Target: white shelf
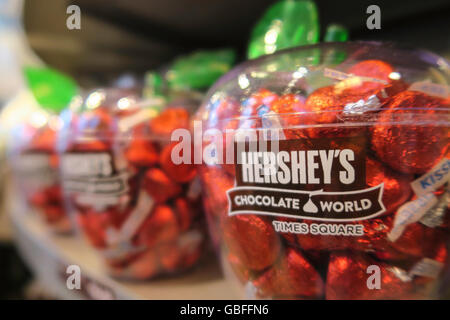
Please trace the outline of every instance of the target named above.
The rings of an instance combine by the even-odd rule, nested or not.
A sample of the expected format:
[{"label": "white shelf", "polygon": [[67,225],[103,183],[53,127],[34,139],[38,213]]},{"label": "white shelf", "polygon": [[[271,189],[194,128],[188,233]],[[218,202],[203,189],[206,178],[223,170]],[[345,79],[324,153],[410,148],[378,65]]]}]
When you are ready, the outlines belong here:
[{"label": "white shelf", "polygon": [[[34,215],[28,212],[20,204],[20,200],[15,203],[11,211],[11,218],[13,233],[23,258],[50,293],[62,299],[98,299],[102,298],[127,299],[238,299],[231,284],[225,281],[222,276],[217,262],[214,256],[207,257],[204,262],[192,271],[176,277],[159,279],[142,282],[121,282],[106,276],[101,262],[97,256],[95,251],[86,245],[84,241],[74,236],[59,236],[50,234],[43,223]],[[82,290],[69,290],[66,285],[66,267],[73,264],[80,266],[82,277]]]}]

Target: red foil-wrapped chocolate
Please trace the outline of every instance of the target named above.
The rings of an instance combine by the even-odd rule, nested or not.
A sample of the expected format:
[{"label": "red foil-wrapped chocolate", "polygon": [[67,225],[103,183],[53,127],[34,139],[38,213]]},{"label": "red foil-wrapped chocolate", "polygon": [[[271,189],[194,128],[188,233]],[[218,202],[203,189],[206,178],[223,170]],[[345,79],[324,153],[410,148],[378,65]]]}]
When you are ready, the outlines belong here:
[{"label": "red foil-wrapped chocolate", "polygon": [[360,94],[371,93],[375,90],[381,90],[384,88],[384,84],[380,82],[376,81],[364,81],[368,77],[387,82],[391,82],[390,74],[394,72],[394,68],[389,64],[383,61],[379,60],[365,60],[354,65],[346,71],[350,74],[361,77],[367,77],[360,79],[361,85],[357,86],[353,86],[350,90],[355,92],[356,94]]},{"label": "red foil-wrapped chocolate", "polygon": [[[352,230],[354,233],[357,227],[359,230],[358,235],[329,235],[313,234],[309,233],[305,234],[298,234],[297,239],[298,245],[305,250],[323,250],[327,251],[351,249],[358,251],[365,251],[372,252],[376,248],[385,246],[387,242],[387,235],[390,230],[391,217],[387,217],[385,218],[376,218],[359,222],[354,222],[333,224],[331,230],[339,230],[339,228],[344,228],[344,230]],[[313,223],[320,225],[320,222],[318,223],[314,221],[303,221],[310,226]]]},{"label": "red foil-wrapped chocolate", "polygon": [[179,227],[175,213],[169,206],[163,205],[157,205],[149,215],[149,218],[144,221],[137,232],[135,241],[137,245],[145,245],[151,248],[158,244],[175,240],[179,232]]},{"label": "red foil-wrapped chocolate", "polygon": [[421,125],[412,119],[410,124],[396,124],[398,118],[404,115],[412,114],[419,115],[425,118],[429,121],[438,121],[441,116],[445,116],[448,112],[443,107],[443,99],[430,96],[424,93],[413,91],[404,91],[391,98],[379,116],[378,124],[373,127],[372,132],[372,146],[379,158],[396,170],[401,172],[419,174],[425,173],[444,157],[449,147],[449,131],[448,127],[431,123]]},{"label": "red foil-wrapped chocolate", "polygon": [[396,299],[409,299],[414,298],[414,287],[412,282],[408,279],[404,279],[401,274],[402,270],[374,260],[362,254],[343,253],[333,253],[330,258],[326,287],[326,298],[332,300],[349,300]]},{"label": "red foil-wrapped chocolate", "polygon": [[385,166],[379,161],[368,157],[366,161],[366,179],[368,187],[373,187],[383,183],[383,196],[382,201],[386,209],[385,214],[392,213],[411,197],[412,190],[410,184],[413,179],[412,175],[398,173]]},{"label": "red foil-wrapped chocolate", "polygon": [[125,156],[128,162],[138,167],[150,167],[158,163],[159,159],[159,154],[157,148],[152,141],[149,141],[145,136],[145,130],[139,131],[138,132],[137,136],[143,135],[141,137],[137,137],[133,139],[125,151]]},{"label": "red foil-wrapped chocolate", "polygon": [[144,182],[143,181],[144,187],[151,197],[157,202],[164,202],[176,196],[182,192],[182,189],[180,185],[172,180],[161,170],[157,168],[151,168],[145,173]]},{"label": "red foil-wrapped chocolate", "polygon": [[211,166],[206,168],[202,168],[201,173],[203,183],[206,188],[208,193],[203,197],[203,201],[208,203],[211,207],[212,210],[208,213],[217,218],[224,219],[227,217],[228,205],[228,198],[225,192],[234,186],[234,178],[226,173],[224,170],[217,166]]},{"label": "red foil-wrapped chocolate", "polygon": [[160,165],[166,173],[173,180],[180,183],[185,183],[189,182],[193,180],[196,174],[196,168],[193,161],[193,153],[191,150],[191,155],[189,163],[179,163],[181,164],[175,162],[175,157],[180,157],[181,160],[185,154],[183,150],[177,152],[173,149],[177,146],[177,143],[173,143],[164,147],[161,153],[160,158]]},{"label": "red foil-wrapped chocolate", "polygon": [[281,256],[278,262],[254,281],[253,284],[257,289],[258,296],[263,297],[290,297],[295,296],[308,299],[320,298],[323,294],[324,290],[324,286],[323,281],[319,274],[314,268],[302,255],[299,251],[291,248],[287,248],[285,254]]},{"label": "red foil-wrapped chocolate", "polygon": [[279,114],[286,113],[293,113],[300,112],[304,111],[304,107],[305,101],[304,97],[294,94],[286,94],[281,96],[273,102],[270,109],[275,112]]},{"label": "red foil-wrapped chocolate", "polygon": [[[356,122],[362,120],[366,116],[378,111],[389,97],[406,89],[407,85],[402,82],[390,79],[390,76],[394,68],[387,63],[379,60],[368,60],[357,63],[348,70],[348,77],[332,85],[317,89],[308,96],[305,105],[305,111],[313,113],[306,117],[306,124],[320,124],[341,123],[345,121],[352,122]],[[361,134],[365,130],[365,126],[353,126],[328,126],[316,128],[311,128],[307,130],[309,137],[332,136],[345,136],[355,134]]]},{"label": "red foil-wrapped chocolate", "polygon": [[190,117],[188,112],[185,108],[179,107],[173,107],[162,111],[150,124],[150,128],[153,135],[154,133],[154,137],[158,139],[163,137],[170,140],[170,136],[174,130],[179,129],[188,129],[190,125],[189,121]]},{"label": "red foil-wrapped chocolate", "polygon": [[249,269],[258,271],[266,268],[273,264],[280,253],[281,245],[279,237],[271,226],[270,222],[261,217],[253,215],[245,215],[241,216],[230,217],[226,222],[224,226],[224,231],[225,243],[229,251],[240,259],[241,263]]},{"label": "red foil-wrapped chocolate", "polygon": [[224,257],[223,259],[227,261],[222,262],[227,264],[230,266],[231,270],[237,278],[242,284],[246,283],[250,279],[251,275],[251,271],[249,269],[242,265],[242,264],[238,257],[231,253],[227,255],[229,256]]}]

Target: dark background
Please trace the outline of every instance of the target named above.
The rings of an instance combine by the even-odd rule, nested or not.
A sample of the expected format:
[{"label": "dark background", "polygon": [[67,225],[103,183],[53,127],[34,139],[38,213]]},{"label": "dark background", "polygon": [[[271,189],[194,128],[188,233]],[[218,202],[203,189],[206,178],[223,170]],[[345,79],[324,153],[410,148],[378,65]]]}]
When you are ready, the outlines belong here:
[{"label": "dark background", "polygon": [[[245,50],[252,27],[268,6],[277,0],[73,0],[26,0],[24,16],[25,25],[31,45],[43,59],[51,65],[72,74],[84,85],[96,84],[112,78],[125,71],[141,73],[167,62],[180,53],[185,53],[200,48],[219,48],[229,46],[237,49],[241,59],[245,56]],[[346,26],[350,31],[350,37],[354,40],[392,40],[431,50],[446,56],[450,57],[450,0],[386,0],[382,1],[366,0],[316,0],[319,11],[322,32],[329,23],[337,22]],[[368,30],[366,26],[366,8],[372,4],[377,4],[381,7],[382,30]],[[66,7],[71,4],[78,4],[81,9],[81,30],[67,30],[66,25]]]}]

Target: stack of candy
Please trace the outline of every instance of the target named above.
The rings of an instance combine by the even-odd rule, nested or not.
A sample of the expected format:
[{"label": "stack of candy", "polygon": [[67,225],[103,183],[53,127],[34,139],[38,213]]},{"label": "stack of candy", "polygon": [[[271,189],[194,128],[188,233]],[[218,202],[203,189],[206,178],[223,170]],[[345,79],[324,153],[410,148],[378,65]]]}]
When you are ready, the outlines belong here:
[{"label": "stack of candy", "polygon": [[[450,133],[449,75],[438,68],[439,57],[420,51],[408,51],[389,45],[366,43],[322,44],[267,56],[236,68],[216,86],[199,113],[207,128],[219,129],[223,134],[223,142],[213,148],[225,147],[222,154],[232,152],[234,162],[228,162],[225,156],[202,166],[200,173],[205,194],[204,201],[211,234],[220,249],[225,270],[241,283],[242,292],[249,298],[330,299],[419,299],[439,296],[439,288],[449,272],[450,216]],[[345,52],[346,59],[337,65],[325,59],[333,52]],[[274,68],[280,59],[291,61],[291,72]],[[320,51],[323,61],[310,63],[307,57]],[[276,141],[279,149],[271,149]]]},{"label": "stack of candy", "polygon": [[66,128],[62,131],[60,139],[63,183],[67,205],[90,244],[96,248],[106,263],[109,271],[115,277],[133,279],[147,279],[163,274],[178,273],[191,267],[201,258],[205,243],[205,228],[201,219],[199,183],[196,178],[196,168],[192,165],[176,165],[171,158],[175,144],[171,142],[171,133],[178,128],[190,129],[190,115],[184,105],[169,105],[161,112],[150,103],[142,100],[134,93],[116,89],[104,90],[100,89],[90,93],[81,110],[65,114]]}]

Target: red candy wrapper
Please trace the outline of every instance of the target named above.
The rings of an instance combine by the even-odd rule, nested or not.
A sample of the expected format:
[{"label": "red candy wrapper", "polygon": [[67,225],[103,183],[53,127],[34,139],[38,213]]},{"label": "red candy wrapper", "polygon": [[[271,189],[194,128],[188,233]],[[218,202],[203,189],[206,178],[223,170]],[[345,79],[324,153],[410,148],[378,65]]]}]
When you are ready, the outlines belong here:
[{"label": "red candy wrapper", "polygon": [[295,249],[288,248],[285,253],[276,264],[253,282],[254,285],[257,289],[257,294],[261,297],[290,297],[294,296],[308,299],[319,298],[323,295],[324,289],[323,281],[319,274],[309,262]]},{"label": "red candy wrapper", "polygon": [[[450,245],[449,227],[450,135],[449,78],[439,66],[439,58],[422,52],[410,51],[386,44],[362,43],[323,44],[276,53],[239,66],[216,84],[196,118],[202,119],[207,128],[222,132],[222,138],[205,139],[202,146],[218,154],[216,162],[203,164],[199,171],[203,187],[204,203],[211,235],[229,273],[234,273],[247,297],[267,299],[424,299],[440,297],[438,287],[446,285],[443,279],[449,276],[448,249]],[[232,150],[235,162],[225,164],[219,155]],[[336,63],[336,52],[342,53],[342,60]]]},{"label": "red candy wrapper", "polygon": [[408,114],[412,112],[432,118],[438,123],[439,118],[448,115],[448,108],[444,109],[444,102],[442,98],[433,97],[423,93],[414,91],[404,91],[391,98],[387,104],[386,109],[381,112],[378,124],[373,127],[372,134],[372,145],[379,158],[396,170],[401,172],[418,174],[422,174],[426,172],[439,162],[447,153],[449,145],[449,127],[437,125],[433,126],[427,125],[418,125],[413,121],[409,124],[392,124],[388,125],[387,122],[393,122],[403,114]]},{"label": "red candy wrapper", "polygon": [[258,271],[266,268],[274,263],[280,253],[280,240],[268,221],[260,217],[252,215],[246,216],[238,216],[230,218],[224,225],[224,240],[227,247],[230,252],[239,258],[242,264],[249,269]]},{"label": "red candy wrapper", "polygon": [[[398,268],[375,261],[361,254],[341,253],[333,253],[330,258],[327,277],[326,290],[326,298],[332,300],[343,300],[396,299],[414,299],[414,286],[410,279],[401,276],[406,272]],[[373,273],[373,279],[369,276]]]},{"label": "red candy wrapper", "polygon": [[173,108],[169,106],[158,115],[156,110],[142,108],[131,102],[126,111],[117,107],[120,100],[139,101],[139,97],[129,92],[109,90],[98,90],[98,96],[103,97],[96,107],[90,107],[88,96],[84,108],[74,115],[62,140],[65,146],[62,155],[64,185],[67,205],[73,212],[80,228],[92,246],[96,248],[102,256],[111,275],[122,278],[143,279],[181,272],[195,265],[204,253],[206,236],[201,216],[201,199],[195,189],[196,170],[193,164],[175,164],[172,158],[172,151],[177,144],[170,142],[171,133],[176,129],[189,129],[190,117],[188,111],[178,106]]},{"label": "red candy wrapper", "polygon": [[383,183],[383,196],[382,201],[386,208],[385,214],[392,213],[411,197],[412,191],[410,184],[413,179],[413,175],[407,175],[395,172],[396,171],[391,170],[381,162],[367,157],[366,164],[366,182],[369,187],[373,187]]}]

